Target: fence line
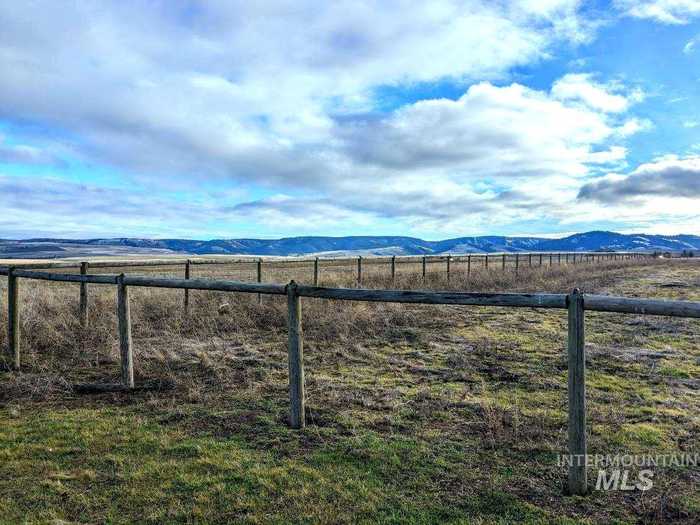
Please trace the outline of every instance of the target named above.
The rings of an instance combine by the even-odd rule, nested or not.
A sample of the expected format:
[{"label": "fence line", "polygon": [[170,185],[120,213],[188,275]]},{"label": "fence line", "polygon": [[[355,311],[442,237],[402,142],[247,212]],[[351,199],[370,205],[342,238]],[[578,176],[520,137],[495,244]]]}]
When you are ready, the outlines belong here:
[{"label": "fence line", "polygon": [[[394,263],[418,263],[425,261],[427,265],[436,262],[465,262],[473,258],[485,260],[485,266],[488,267],[488,258],[499,257],[507,260],[511,257],[513,261],[527,256],[531,264],[533,255],[540,255],[539,267],[543,265],[542,256],[559,257],[565,256],[567,261],[569,256],[573,256],[573,262],[582,262],[585,255],[590,261],[627,260],[653,257],[653,253],[645,252],[495,252],[487,253],[424,255],[410,255],[339,257],[253,257],[233,257],[203,258],[199,257],[154,259],[140,260],[136,259],[116,260],[87,260],[91,269],[105,268],[168,266],[205,265],[251,264],[258,262],[276,265],[322,262],[351,264],[361,259],[367,264],[376,264],[381,262]],[[12,266],[25,269],[79,269],[85,261],[71,260],[24,263],[19,258]]]},{"label": "fence line", "polygon": [[[466,262],[466,274],[470,277],[472,270],[472,259],[483,259],[483,269],[489,270],[489,257],[501,257],[502,261],[501,268],[505,273],[508,257],[514,258],[514,273],[519,275],[520,257],[527,255],[528,266],[532,267],[532,252],[505,252],[503,253],[474,253],[459,255],[446,254],[436,255],[381,256],[365,257],[315,258],[291,257],[266,259],[262,257],[231,257],[179,259],[175,258],[141,260],[61,261],[56,262],[24,263],[19,260],[11,266],[18,271],[34,270],[79,269],[81,275],[86,275],[90,268],[94,269],[124,267],[163,267],[184,266],[184,280],[191,280],[194,265],[214,265],[255,264],[257,283],[263,283],[263,267],[265,263],[275,266],[279,265],[309,263],[313,263],[313,283],[315,287],[320,284],[321,262],[332,262],[334,266],[356,262],[356,280],[358,287],[362,285],[363,273],[363,261],[370,261],[365,264],[376,265],[387,261],[390,265],[391,282],[395,284],[397,272],[397,258],[399,263],[408,264],[421,262],[422,268],[422,280],[426,281],[428,264],[439,262],[446,262],[446,279],[450,280],[452,267],[452,263]],[[579,254],[579,264],[585,255],[590,262],[602,262],[622,259],[627,260],[648,258],[654,255],[647,252],[557,252],[557,258],[560,265],[564,254],[568,264],[569,255],[573,255],[573,264],[576,264],[576,255]],[[80,310],[81,324],[86,328],[89,320],[88,281],[81,281]],[[186,314],[189,310],[189,291],[192,287],[184,286],[183,306]],[[549,254],[549,266],[551,267],[554,254],[539,252],[539,266],[543,266],[543,255]],[[0,275],[7,275],[9,266],[0,267]],[[262,293],[257,294],[258,303],[262,303]],[[110,284],[105,281],[96,284]]]},{"label": "fence line", "polygon": [[[135,389],[133,369],[133,346],[131,334],[129,287],[154,287],[175,289],[286,295],[288,308],[288,361],[289,373],[290,425],[297,429],[305,427],[305,408],[302,315],[301,297],[337,300],[431,304],[567,309],[568,313],[568,451],[575,458],[585,458],[587,453],[586,433],[584,310],[669,316],[700,318],[700,302],[659,300],[582,294],[577,288],[569,294],[482,293],[403,290],[377,290],[354,288],[331,288],[299,285],[292,280],[288,285],[273,283],[250,283],[226,280],[191,279],[188,272],[185,279],[175,279],[140,276],[87,274],[87,265],[80,274],[64,274],[14,268],[0,268],[0,274],[8,276],[8,339],[12,362],[15,369],[20,369],[20,331],[19,278],[60,282],[73,282],[81,284],[81,302],[83,286],[89,283],[117,286],[117,310],[122,384],[125,389]],[[585,462],[571,461],[569,467],[567,488],[569,493],[581,495],[587,493],[587,477]],[[358,259],[360,274],[362,259]]]}]

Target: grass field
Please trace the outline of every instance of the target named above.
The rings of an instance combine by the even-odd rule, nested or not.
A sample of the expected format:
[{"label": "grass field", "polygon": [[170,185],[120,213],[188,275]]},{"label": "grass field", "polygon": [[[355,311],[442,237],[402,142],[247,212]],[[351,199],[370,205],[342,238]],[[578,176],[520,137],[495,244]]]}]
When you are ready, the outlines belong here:
[{"label": "grass field", "polygon": [[[163,390],[79,396],[71,386],[79,382],[115,382],[119,369],[113,287],[91,287],[91,330],[82,332],[77,317],[77,285],[21,281],[23,371],[0,371],[0,522],[125,523],[129,522],[250,523],[697,523],[700,515],[700,471],[691,467],[656,468],[651,491],[597,491],[584,498],[561,495],[567,470],[557,465],[557,455],[566,451],[566,311],[379,304],[303,300],[308,428],[296,432],[287,427],[286,301],[268,296],[260,306],[253,295],[191,292],[192,317],[182,316],[182,291],[134,289],[131,295],[137,381],[163,384]],[[587,313],[589,454],[700,452],[700,325],[697,320]],[[700,301],[700,264],[683,260],[523,269],[517,278],[511,273],[475,271],[467,280],[462,268],[454,268],[450,282],[438,271],[422,284],[416,268],[401,268],[397,288],[569,292],[575,285],[589,292]],[[197,268],[197,274],[252,280],[254,267],[237,270],[218,267]],[[266,275],[267,280],[311,280],[309,268],[293,267]],[[365,269],[366,286],[389,287],[387,267]],[[352,272],[328,269],[321,275],[324,284],[353,285]],[[6,349],[5,279],[1,281],[0,345]],[[129,269],[134,273],[168,274],[168,270]]]}]

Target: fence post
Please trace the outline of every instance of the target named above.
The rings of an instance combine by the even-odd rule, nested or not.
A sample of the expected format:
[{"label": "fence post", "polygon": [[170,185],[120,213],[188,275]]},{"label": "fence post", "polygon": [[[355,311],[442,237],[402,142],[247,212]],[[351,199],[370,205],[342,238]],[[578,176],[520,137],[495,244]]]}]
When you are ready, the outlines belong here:
[{"label": "fence post", "polygon": [[393,284],[395,282],[396,268],[396,256],[392,256],[391,261],[391,278]]},{"label": "fence post", "polygon": [[315,256],[314,263],[314,275],[313,280],[314,286],[318,286],[319,280],[319,258]]},{"label": "fence post", "polygon": [[424,282],[426,278],[426,256],[423,256],[422,259],[422,276]]},{"label": "fence post", "polygon": [[532,267],[532,255],[530,252],[528,255],[528,263],[529,267]]},{"label": "fence post", "polygon": [[10,266],[8,273],[8,339],[10,355],[12,360],[12,365],[15,370],[19,370],[20,366],[20,327],[19,292],[18,279],[14,274],[14,268]]},{"label": "fence post", "polygon": [[[79,311],[79,314],[81,326],[84,330],[88,325],[88,283],[82,281],[80,284]],[[80,269],[80,274],[85,276],[88,272],[89,262],[81,262]]]},{"label": "fence post", "polygon": [[543,255],[541,252],[539,255],[539,266],[542,266],[543,262]]},{"label": "fence post", "polygon": [[[257,282],[260,283],[262,282],[262,258],[259,258],[257,262]],[[262,304],[262,294],[258,294],[257,300],[258,304]]]},{"label": "fence post", "polygon": [[469,278],[471,271],[471,255],[468,255],[467,258],[467,275]]},{"label": "fence post", "polygon": [[130,308],[128,292],[128,288],[124,283],[124,274],[120,274],[117,279],[117,301],[118,327],[120,342],[121,372],[121,379],[123,384],[128,388],[134,388],[133,356],[130,313]]},{"label": "fence post", "polygon": [[489,266],[489,258],[488,254],[485,254],[485,269],[488,270]]},{"label": "fence post", "polygon": [[287,287],[288,307],[288,358],[289,380],[290,412],[290,426],[295,429],[302,429],[305,425],[305,404],[304,381],[303,354],[302,314],[300,297],[297,292],[297,284],[292,280]]},{"label": "fence post", "polygon": [[567,299],[568,308],[568,442],[570,459],[568,477],[568,492],[573,495],[584,495],[587,491],[587,482],[586,459],[587,450],[586,441],[586,399],[585,376],[584,301],[579,289],[574,289]]},{"label": "fence post", "polygon": [[362,256],[358,256],[357,265],[357,279],[358,285],[362,285]]},{"label": "fence post", "polygon": [[558,253],[558,265],[561,265],[562,264],[561,257],[561,253]]},{"label": "fence post", "polygon": [[516,276],[518,275],[519,267],[519,255],[517,252],[515,255],[515,272]]},{"label": "fence post", "polygon": [[449,282],[450,278],[450,269],[451,257],[449,254],[447,255],[446,266],[447,279]]},{"label": "fence post", "polygon": [[506,255],[504,252],[502,255],[502,271],[506,272],[505,271],[506,263]]},{"label": "fence post", "polygon": [[[184,312],[186,316],[189,314],[189,289],[184,289]],[[189,281],[191,274],[191,264],[190,260],[186,260],[185,267],[184,278]]]}]

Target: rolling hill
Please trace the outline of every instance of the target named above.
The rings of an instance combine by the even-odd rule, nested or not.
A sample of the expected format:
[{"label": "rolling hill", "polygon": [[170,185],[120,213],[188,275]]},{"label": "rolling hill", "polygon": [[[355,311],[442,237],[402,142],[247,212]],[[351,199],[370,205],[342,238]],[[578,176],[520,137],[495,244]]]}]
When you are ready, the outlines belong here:
[{"label": "rolling hill", "polygon": [[561,251],[664,251],[700,250],[700,236],[690,235],[665,236],[661,235],[628,234],[600,231],[573,234],[559,239],[531,237],[483,236],[463,237],[429,242],[418,238],[401,236],[295,237],[268,240],[262,239],[227,239],[205,240],[122,238],[81,240],[42,238],[19,240],[0,240],[0,258],[44,258],[136,254],[224,254],[272,256],[314,255],[409,255],[459,253]]}]

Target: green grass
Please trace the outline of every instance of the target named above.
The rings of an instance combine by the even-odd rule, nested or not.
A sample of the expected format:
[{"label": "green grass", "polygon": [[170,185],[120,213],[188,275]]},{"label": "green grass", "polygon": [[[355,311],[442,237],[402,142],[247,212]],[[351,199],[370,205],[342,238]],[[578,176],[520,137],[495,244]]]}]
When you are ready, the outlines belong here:
[{"label": "green grass", "polygon": [[[451,478],[456,487],[479,480],[479,463],[464,442],[447,442],[438,451],[429,449],[424,441],[408,436],[396,435],[389,438],[370,431],[332,439],[322,434],[311,439],[275,423],[254,420],[262,438],[258,443],[246,439],[244,433],[219,436],[207,430],[194,433],[187,426],[146,416],[136,407],[64,410],[10,417],[3,413],[3,427],[0,431],[0,513],[6,522],[62,520],[72,522],[200,522],[223,523],[242,520],[253,522],[349,522],[367,521],[393,523],[467,522],[472,519],[490,523],[531,523],[550,522],[554,516],[497,488],[513,475],[504,471],[478,490],[448,498],[437,482]],[[200,407],[189,407],[177,418],[180,422],[237,415],[224,413],[210,414]]]}]

